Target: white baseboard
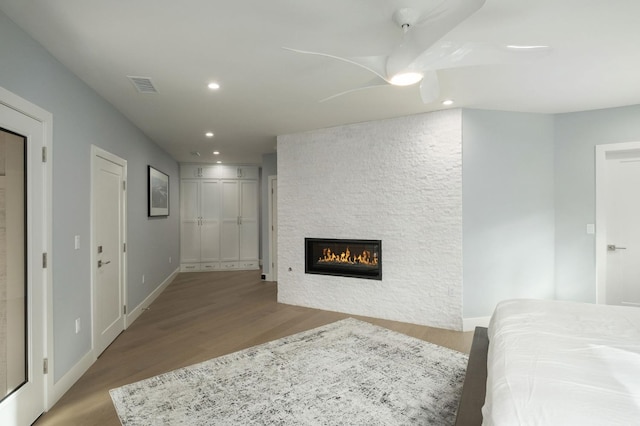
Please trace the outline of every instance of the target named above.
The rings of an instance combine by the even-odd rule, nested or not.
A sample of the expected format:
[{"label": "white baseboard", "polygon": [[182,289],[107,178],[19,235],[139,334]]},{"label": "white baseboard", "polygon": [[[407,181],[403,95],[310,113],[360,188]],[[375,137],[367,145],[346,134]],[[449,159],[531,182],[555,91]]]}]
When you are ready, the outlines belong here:
[{"label": "white baseboard", "polygon": [[476,327],[488,327],[491,316],[485,317],[463,318],[463,331],[474,331]]},{"label": "white baseboard", "polygon": [[[93,364],[97,359],[93,349],[86,354],[59,380],[51,385],[47,397],[46,410],[48,411],[80,378]],[[174,271],[141,303],[130,313],[125,316],[125,329],[133,323],[142,313],[144,309],[149,306],[176,277],[179,272],[179,267]],[[51,370],[48,374],[54,374]]]},{"label": "white baseboard", "polygon": [[135,308],[129,313],[125,317],[125,329],[127,329],[143,312],[164,290],[175,278],[180,271],[180,267],[178,267],[148,296]]},{"label": "white baseboard", "polygon": [[[53,407],[53,406],[80,378],[93,364],[97,358],[95,355],[93,350],[90,350],[59,380],[53,383],[51,391],[47,396],[47,405],[46,409],[47,411]],[[53,375],[53,370],[48,373]]]}]

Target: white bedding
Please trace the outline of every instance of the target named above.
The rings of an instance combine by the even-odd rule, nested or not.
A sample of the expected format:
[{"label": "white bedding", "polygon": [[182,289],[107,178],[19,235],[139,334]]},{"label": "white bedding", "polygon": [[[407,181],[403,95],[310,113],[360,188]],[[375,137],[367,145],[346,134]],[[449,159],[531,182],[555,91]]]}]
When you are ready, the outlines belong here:
[{"label": "white bedding", "polygon": [[493,315],[488,329],[489,341],[487,394],[483,410],[483,425],[509,426],[524,425],[598,425],[640,425],[640,308],[598,305],[559,301],[525,300],[510,300],[499,303]]}]

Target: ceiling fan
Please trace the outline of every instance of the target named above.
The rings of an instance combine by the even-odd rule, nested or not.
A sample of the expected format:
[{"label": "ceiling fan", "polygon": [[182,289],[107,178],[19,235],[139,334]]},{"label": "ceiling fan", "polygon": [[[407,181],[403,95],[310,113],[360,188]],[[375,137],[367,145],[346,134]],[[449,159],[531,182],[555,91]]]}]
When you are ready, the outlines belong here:
[{"label": "ceiling fan", "polygon": [[375,78],[364,86],[344,91],[320,100],[322,102],[356,91],[387,85],[406,86],[420,83],[420,95],[425,104],[435,101],[439,96],[439,86],[437,70],[449,68],[496,63],[504,63],[521,60],[523,56],[530,58],[533,52],[549,52],[549,46],[531,45],[516,45],[498,46],[476,42],[456,42],[440,41],[444,36],[483,6],[486,0],[441,0],[437,6],[422,14],[415,9],[403,8],[396,10],[392,18],[402,31],[400,43],[387,55],[352,57],[341,57],[325,53],[282,47],[296,53],[322,56],[340,60],[363,68],[375,74]]}]

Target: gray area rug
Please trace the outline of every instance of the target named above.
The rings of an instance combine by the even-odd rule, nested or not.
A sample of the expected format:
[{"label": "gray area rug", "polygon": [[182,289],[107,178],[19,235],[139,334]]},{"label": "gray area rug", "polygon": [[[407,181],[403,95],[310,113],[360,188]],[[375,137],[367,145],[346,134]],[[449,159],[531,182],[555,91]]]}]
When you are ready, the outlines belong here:
[{"label": "gray area rug", "polygon": [[467,355],[354,319],[347,319],[124,386],[110,391],[113,402],[123,425],[379,425],[453,425],[466,369]]}]

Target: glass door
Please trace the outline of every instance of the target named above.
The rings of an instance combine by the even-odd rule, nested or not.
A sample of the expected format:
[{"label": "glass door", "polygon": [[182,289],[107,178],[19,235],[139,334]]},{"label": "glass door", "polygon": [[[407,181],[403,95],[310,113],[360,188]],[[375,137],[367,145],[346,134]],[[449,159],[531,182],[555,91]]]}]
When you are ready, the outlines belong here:
[{"label": "glass door", "polygon": [[27,316],[27,298],[25,253],[27,248],[25,236],[26,190],[26,173],[25,166],[26,138],[0,128],[0,392],[2,401],[28,381],[27,362],[27,339],[26,332],[29,326],[29,320]]},{"label": "glass door", "polygon": [[[42,160],[42,149],[45,135],[43,123],[0,102],[0,425],[31,425],[45,408],[44,337],[45,295],[46,271],[43,267],[43,254],[46,250],[45,225],[45,164]],[[0,96],[7,93],[0,91]]]}]

